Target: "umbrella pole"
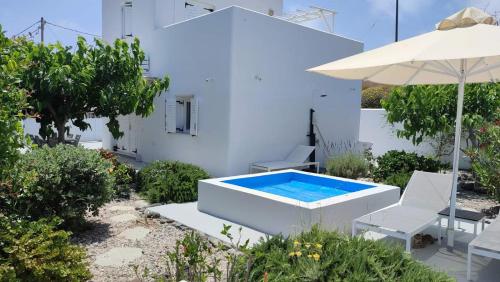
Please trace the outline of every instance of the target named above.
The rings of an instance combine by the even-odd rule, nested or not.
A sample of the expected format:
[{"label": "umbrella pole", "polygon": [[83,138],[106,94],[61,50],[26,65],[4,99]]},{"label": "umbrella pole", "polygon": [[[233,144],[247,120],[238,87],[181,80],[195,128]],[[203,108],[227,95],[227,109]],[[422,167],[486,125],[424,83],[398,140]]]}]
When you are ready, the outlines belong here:
[{"label": "umbrella pole", "polygon": [[450,198],[450,211],[448,223],[447,234],[447,243],[448,249],[452,249],[454,246],[454,229],[455,221],[456,199],[458,179],[458,173],[460,153],[461,135],[461,131],[462,115],[464,95],[465,78],[465,60],[461,60],[460,73],[458,89],[457,110],[456,114],[455,129],[455,134],[453,160],[453,175],[452,190]]}]

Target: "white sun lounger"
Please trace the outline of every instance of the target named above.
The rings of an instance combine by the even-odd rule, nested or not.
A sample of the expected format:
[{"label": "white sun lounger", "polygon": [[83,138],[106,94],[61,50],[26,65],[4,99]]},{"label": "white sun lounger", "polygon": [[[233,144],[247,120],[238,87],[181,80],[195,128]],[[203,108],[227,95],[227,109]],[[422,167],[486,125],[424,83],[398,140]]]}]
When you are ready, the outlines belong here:
[{"label": "white sun lounger", "polygon": [[[352,226],[352,235],[355,236],[358,229],[368,230],[373,231],[397,238],[405,240],[406,251],[410,253],[411,247],[411,240],[413,236],[439,221],[438,211],[439,212],[448,206],[452,183],[452,174],[444,174],[416,171],[415,170],[399,202],[396,204],[355,219]],[[439,244],[441,237],[441,228],[438,228],[438,238]]]},{"label": "white sun lounger", "polygon": [[315,148],[314,146],[299,145],[289,154],[285,160],[268,162],[256,163],[250,165],[250,173],[251,173],[257,170],[270,172],[271,171],[287,169],[296,168],[300,168],[312,165],[316,166],[316,171],[319,172],[319,162],[309,162],[307,161],[310,155],[314,152]]},{"label": "white sun lounger", "polygon": [[500,218],[498,218],[490,224],[486,229],[473,240],[469,243],[468,247],[467,270],[467,279],[471,281],[471,272],[472,256],[473,254],[477,255],[496,259],[500,259]]}]

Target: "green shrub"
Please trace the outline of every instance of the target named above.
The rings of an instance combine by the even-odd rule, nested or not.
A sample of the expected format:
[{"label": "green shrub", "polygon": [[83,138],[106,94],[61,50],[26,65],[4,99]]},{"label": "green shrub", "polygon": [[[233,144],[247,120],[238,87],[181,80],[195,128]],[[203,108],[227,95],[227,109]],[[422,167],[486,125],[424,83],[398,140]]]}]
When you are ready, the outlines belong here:
[{"label": "green shrub", "polygon": [[135,176],[136,172],[134,168],[128,164],[118,163],[114,167],[111,174],[115,179],[114,194],[116,197],[123,198],[127,198],[130,196],[131,188],[135,180]]},{"label": "green shrub", "polygon": [[71,233],[65,231],[57,230],[56,228],[60,221],[55,219],[51,220],[44,219],[32,222],[23,220],[16,220],[10,219],[0,214],[0,281],[85,281],[91,278],[86,261],[86,254],[83,248],[70,244],[69,239]]},{"label": "green shrub", "polygon": [[390,175],[384,182],[385,184],[390,185],[396,186],[401,188],[401,193],[403,192],[410,179],[412,174],[404,172],[402,173],[398,173]]},{"label": "green shrub", "polygon": [[327,163],[327,172],[329,175],[348,178],[355,179],[359,177],[364,177],[368,175],[369,166],[369,162],[362,156],[351,153],[347,153],[330,159]]},{"label": "green shrub", "polygon": [[18,165],[20,174],[12,179],[27,179],[29,180],[12,186],[12,191],[3,195],[7,202],[5,208],[8,212],[33,219],[56,216],[64,220],[64,225],[69,228],[78,227],[83,221],[87,211],[97,214],[99,208],[111,198],[114,180],[110,173],[111,163],[102,159],[97,151],[69,145],[59,145],[52,148],[46,146],[36,149],[23,155]]},{"label": "green shrub", "polygon": [[467,152],[472,161],[472,168],[481,185],[487,189],[491,197],[500,203],[500,120],[499,122],[486,124],[478,130],[478,134],[479,148],[471,149]]},{"label": "green shrub", "polygon": [[373,86],[375,87],[370,87],[363,90],[362,89],[361,102],[361,107],[364,108],[382,108],[381,101],[383,99],[387,97],[391,91],[392,88],[385,86]]},{"label": "green shrub", "polygon": [[409,153],[402,151],[392,150],[377,158],[377,162],[378,166],[373,170],[373,177],[375,181],[382,182],[392,175],[400,173],[407,173],[412,174],[414,170],[417,170],[431,172],[437,172],[444,167],[440,162],[431,158],[420,156],[415,153]]},{"label": "green shrub", "polygon": [[136,180],[136,171],[131,165],[124,163],[119,162],[116,156],[111,152],[103,149],[99,149],[98,151],[102,158],[112,163],[111,171],[111,175],[115,178],[114,195],[115,197],[124,198],[130,197],[131,187]]},{"label": "green shrub", "polygon": [[171,161],[156,161],[140,170],[137,181],[138,190],[142,192],[150,202],[155,202],[168,203],[172,202],[179,203],[193,201],[197,200],[197,184],[198,180],[209,178],[209,174],[202,169],[194,165]]},{"label": "green shrub", "polygon": [[[349,236],[334,232],[321,231],[318,227],[314,227],[310,232],[303,233],[293,238],[285,238],[278,236],[260,242],[250,249],[250,255],[252,262],[252,268],[249,275],[251,281],[263,281],[266,275],[269,281],[454,281],[444,273],[437,272],[411,258],[400,246],[389,245],[382,241],[367,240],[360,237],[349,238]],[[241,269],[246,268],[246,262],[242,261]]]}]

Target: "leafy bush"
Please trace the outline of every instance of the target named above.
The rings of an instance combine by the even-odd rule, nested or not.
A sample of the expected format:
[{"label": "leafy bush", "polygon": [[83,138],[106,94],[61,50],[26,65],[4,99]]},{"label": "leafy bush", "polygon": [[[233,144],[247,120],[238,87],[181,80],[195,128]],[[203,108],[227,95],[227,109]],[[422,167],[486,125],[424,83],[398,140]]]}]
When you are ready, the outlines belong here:
[{"label": "leafy bush", "polygon": [[363,90],[362,89],[361,102],[361,107],[364,108],[382,108],[381,101],[381,100],[386,98],[389,94],[391,90],[391,88],[386,86],[373,86],[375,87],[370,87]]},{"label": "leafy bush", "polygon": [[57,230],[56,228],[60,221],[55,219],[51,220],[44,219],[31,222],[23,220],[12,220],[0,214],[0,281],[85,281],[91,278],[86,261],[86,254],[83,248],[70,244],[69,239],[71,233],[65,231]]},{"label": "leafy bush", "polygon": [[[248,241],[242,244],[229,233],[231,226],[225,225],[221,233],[230,239],[233,250],[228,250],[225,245],[220,244],[215,248],[211,247],[196,233],[187,234],[184,239],[177,241],[175,252],[169,252],[167,256],[167,272],[152,274],[157,277],[168,277],[164,281],[179,281],[184,278],[194,282],[205,281],[208,276],[217,281],[222,278],[226,281],[361,281],[455,281],[443,273],[435,271],[410,257],[412,256],[404,252],[401,246],[394,246],[382,241],[373,241],[358,237],[352,238],[343,234],[321,230],[318,226],[314,226],[311,231],[302,233],[298,236],[285,238],[281,235],[277,235],[270,238],[263,239],[252,247],[247,247]],[[227,263],[226,277],[221,277],[220,262],[217,257],[225,256]],[[141,279],[151,277],[151,273],[146,269]]]},{"label": "leafy bush", "polygon": [[87,211],[97,214],[99,208],[111,198],[114,180],[110,173],[111,163],[102,159],[97,151],[69,145],[59,145],[52,148],[45,146],[23,155],[18,165],[19,169],[19,176],[13,179],[29,179],[26,182],[13,185],[11,190],[4,195],[7,212],[34,219],[45,217],[57,216],[64,220],[64,225],[71,228],[76,227],[84,221],[84,217]]},{"label": "leafy bush", "polygon": [[398,173],[390,175],[384,182],[385,184],[390,185],[396,186],[401,188],[401,193],[403,192],[410,179],[412,174],[410,173],[404,172],[400,172],[402,173]]},{"label": "leafy bush", "polygon": [[426,157],[418,155],[415,153],[409,153],[402,151],[392,150],[377,158],[378,165],[373,172],[373,177],[375,181],[382,182],[392,175],[402,173],[407,173],[412,174],[414,170],[433,172],[437,172],[444,167],[439,161]]},{"label": "leafy bush", "polygon": [[194,165],[170,161],[156,161],[142,169],[138,174],[137,184],[138,188],[146,197],[151,202],[158,202],[167,203],[174,202],[179,203],[193,201],[197,200],[197,184],[198,180],[209,178],[209,174],[202,169]]},{"label": "leafy bush", "polygon": [[[381,241],[366,240],[360,237],[351,238],[340,233],[323,231],[315,226],[311,231],[303,233],[294,238],[286,238],[278,236],[262,241],[250,249],[250,256],[253,263],[249,276],[251,281],[263,281],[265,276],[270,281],[454,281],[444,273],[435,272],[428,267],[413,259],[398,246],[390,246]],[[242,264],[241,269],[246,268]]]},{"label": "leafy bush", "polygon": [[329,175],[348,178],[355,179],[359,177],[365,177],[368,173],[369,167],[369,163],[363,156],[352,153],[346,153],[346,154],[335,157],[328,160],[327,165],[327,172]]},{"label": "leafy bush", "polygon": [[114,195],[115,197],[128,198],[130,195],[131,189],[131,185],[135,182],[136,178],[136,171],[131,165],[119,162],[116,156],[111,152],[101,149],[99,152],[102,158],[111,162],[112,166],[111,171],[111,175],[115,178]]},{"label": "leafy bush", "polygon": [[467,154],[471,157],[472,163],[472,168],[481,185],[486,188],[491,196],[499,202],[500,202],[500,120],[496,123],[492,123],[486,124],[479,130],[478,134],[479,148],[470,150]]}]

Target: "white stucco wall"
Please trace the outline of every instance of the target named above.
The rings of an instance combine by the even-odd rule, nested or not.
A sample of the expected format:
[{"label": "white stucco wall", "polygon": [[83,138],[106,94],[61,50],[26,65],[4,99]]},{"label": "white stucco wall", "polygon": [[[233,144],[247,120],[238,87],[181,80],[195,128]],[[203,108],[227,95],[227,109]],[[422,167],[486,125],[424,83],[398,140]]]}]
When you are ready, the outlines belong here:
[{"label": "white stucco wall", "polygon": [[[175,23],[189,19],[195,16],[185,7],[186,0],[155,0],[155,27],[160,28]],[[246,0],[208,0],[198,1],[194,0],[192,4],[196,5],[197,3],[211,7],[212,7],[217,11],[234,5],[244,7],[261,13],[268,14],[270,9],[273,11],[275,15],[281,15],[283,10],[283,0],[254,0],[250,1]],[[209,11],[204,11],[204,13],[209,13]]]},{"label": "white stucco wall", "polygon": [[[418,145],[414,145],[411,141],[404,138],[398,138],[396,135],[396,129],[403,129],[403,124],[390,125],[387,122],[385,109],[361,109],[359,133],[359,140],[372,143],[373,144],[372,149],[374,156],[380,156],[390,150],[403,150],[407,152],[415,152],[418,154],[426,156],[435,156],[436,153],[431,140],[425,141]],[[465,169],[470,167],[470,161],[461,153],[460,167]],[[441,158],[442,162],[451,162],[453,156],[449,155]],[[462,147],[466,147],[466,143],[462,139]]]},{"label": "white stucco wall", "polygon": [[[232,34],[233,40],[230,121],[230,154],[229,173],[233,175],[248,170],[248,165],[253,162],[278,160],[283,159],[299,144],[308,144],[309,118],[309,108],[314,107],[316,111],[316,118],[324,137],[330,141],[341,140],[358,140],[360,93],[360,82],[341,80],[306,72],[308,68],[360,52],[363,47],[361,43],[242,9],[234,9]],[[322,150],[318,148],[317,159],[323,162],[324,156]],[[323,93],[328,96],[322,98]]]},{"label": "white stucco wall", "polygon": [[[308,144],[309,109],[314,105],[317,121],[327,141],[358,139],[360,92],[360,82],[342,81],[306,72],[308,68],[362,51],[361,43],[235,7],[225,9],[206,15],[158,29],[154,29],[155,0],[134,1],[134,18],[146,19],[138,24],[134,21],[134,35],[139,37],[142,47],[151,59],[150,75],[158,77],[168,74],[172,80],[169,91],[155,100],[156,109],[150,117],[135,121],[136,130],[127,131],[125,121],[122,125],[127,134],[135,134],[138,152],[145,162],[160,159],[178,160],[198,165],[206,169],[214,176],[226,176],[247,172],[250,162],[283,159],[297,144]],[[195,95],[199,101],[199,113],[198,136],[165,132],[165,101],[167,95]],[[115,143],[106,132],[103,146],[110,149]],[[325,156],[319,148],[317,158],[322,161]],[[130,136],[124,136],[118,143],[126,143]],[[114,32],[104,32],[107,28],[103,26],[103,33],[113,37]],[[109,41],[114,38],[104,38]]]},{"label": "white stucco wall", "polygon": [[[159,159],[178,160],[198,165],[208,170],[211,175],[225,175],[227,171],[227,160],[229,112],[229,82],[230,76],[229,63],[231,51],[230,35],[231,31],[231,13],[227,11],[222,11],[217,14],[198,18],[155,31],[155,41],[146,52],[150,53],[151,59],[151,73],[155,76],[169,75],[171,83],[168,93],[162,95],[155,100],[156,109],[151,116],[138,122],[138,150],[143,160],[148,161]],[[176,133],[167,133],[165,129],[165,103],[166,95],[195,95],[199,101],[199,117],[198,136],[194,137],[188,134]]]},{"label": "white stucco wall", "polygon": [[[85,131],[82,131],[75,126],[70,123],[66,124],[71,128],[69,130],[70,134],[77,135],[81,135],[80,141],[101,141],[103,137],[104,128],[103,130],[104,123],[102,118],[89,118],[84,120],[92,127]],[[24,133],[27,134],[39,135],[40,125],[33,118],[28,118],[23,121]]]}]

